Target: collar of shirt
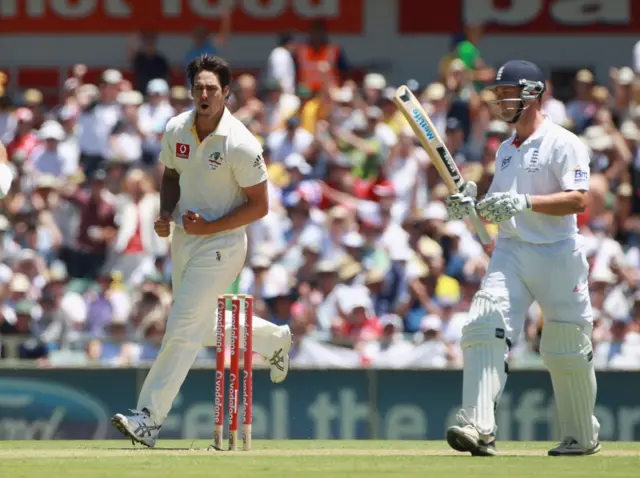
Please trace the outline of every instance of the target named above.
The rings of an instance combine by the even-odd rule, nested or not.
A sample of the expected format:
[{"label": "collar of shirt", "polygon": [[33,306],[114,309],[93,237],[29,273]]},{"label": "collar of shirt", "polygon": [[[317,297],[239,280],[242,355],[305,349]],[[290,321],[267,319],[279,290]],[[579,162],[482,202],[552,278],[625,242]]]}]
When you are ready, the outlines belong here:
[{"label": "collar of shirt", "polygon": [[519,148],[526,143],[534,140],[544,135],[549,127],[551,120],[548,115],[545,114],[543,123],[527,138],[522,142],[518,139],[516,131],[513,135],[512,139],[510,144],[516,148]]},{"label": "collar of shirt", "polygon": [[[216,128],[209,136],[228,136],[230,128],[231,114],[227,107],[225,106],[222,116]],[[196,110],[194,109],[191,113],[189,120],[191,124],[190,130],[193,135],[196,139],[199,146],[200,144],[200,140],[196,128],[195,119],[196,121]]]}]

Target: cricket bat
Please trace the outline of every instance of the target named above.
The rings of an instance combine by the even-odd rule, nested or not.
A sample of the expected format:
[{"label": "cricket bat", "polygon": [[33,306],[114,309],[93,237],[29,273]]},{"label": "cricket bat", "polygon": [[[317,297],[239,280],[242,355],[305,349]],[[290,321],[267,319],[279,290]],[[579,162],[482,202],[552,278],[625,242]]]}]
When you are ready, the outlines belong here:
[{"label": "cricket bat", "polygon": [[[429,117],[420,103],[407,86],[403,85],[396,90],[394,101],[414,131],[448,189],[451,194],[459,193],[463,187],[465,183],[455,162]],[[483,244],[491,244],[491,239],[477,213],[474,208],[470,218],[479,238]]]}]

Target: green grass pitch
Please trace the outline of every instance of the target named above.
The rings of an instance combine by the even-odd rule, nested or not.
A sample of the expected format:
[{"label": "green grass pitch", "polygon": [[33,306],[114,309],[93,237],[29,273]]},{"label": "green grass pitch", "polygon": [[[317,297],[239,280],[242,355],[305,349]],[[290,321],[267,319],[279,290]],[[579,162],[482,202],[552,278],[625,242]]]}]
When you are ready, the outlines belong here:
[{"label": "green grass pitch", "polygon": [[606,442],[598,455],[587,457],[546,457],[546,451],[554,444],[542,442],[499,442],[500,458],[477,458],[451,451],[444,442],[400,441],[255,441],[251,452],[209,451],[207,441],[159,441],[156,449],[148,449],[121,441],[0,441],[0,475],[4,478],[102,478],[174,477],[183,478],[216,476],[225,478],[238,477],[262,478],[309,477],[353,478],[395,477],[448,478],[457,476],[468,477],[514,478],[519,477],[600,477],[613,478],[638,476],[640,465],[640,443]]}]

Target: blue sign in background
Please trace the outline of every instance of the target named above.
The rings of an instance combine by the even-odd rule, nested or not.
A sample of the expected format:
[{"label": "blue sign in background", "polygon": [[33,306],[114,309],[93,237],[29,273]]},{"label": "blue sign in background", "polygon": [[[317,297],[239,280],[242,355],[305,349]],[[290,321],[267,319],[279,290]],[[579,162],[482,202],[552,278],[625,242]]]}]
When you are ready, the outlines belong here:
[{"label": "blue sign in background", "polygon": [[[461,373],[456,371],[293,370],[283,384],[271,384],[267,370],[256,370],[254,374],[253,437],[260,439],[442,439],[447,426],[453,423],[460,404]],[[120,438],[108,421],[113,413],[124,412],[136,406],[137,393],[146,373],[146,369],[92,369],[16,370],[0,369],[0,439],[93,439]],[[550,380],[547,373],[539,371],[512,372],[498,410],[499,438],[503,440],[549,440],[558,438]],[[599,387],[597,415],[601,422],[601,440],[640,440],[640,374],[628,372],[598,373]],[[163,427],[162,438],[211,438],[213,426],[213,370],[195,369],[190,372]]]}]

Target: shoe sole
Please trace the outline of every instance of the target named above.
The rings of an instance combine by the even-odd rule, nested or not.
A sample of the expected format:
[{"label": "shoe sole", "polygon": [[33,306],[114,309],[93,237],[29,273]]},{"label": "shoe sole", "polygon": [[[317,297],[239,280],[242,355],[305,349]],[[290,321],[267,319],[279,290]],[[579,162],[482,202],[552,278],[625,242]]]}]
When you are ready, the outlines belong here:
[{"label": "shoe sole", "polygon": [[134,444],[138,443],[148,448],[153,448],[153,445],[150,445],[140,440],[131,432],[128,429],[120,417],[114,416],[111,421],[115,428],[127,438],[131,439]]},{"label": "shoe sole", "polygon": [[587,456],[597,454],[601,450],[601,446],[599,442],[595,446],[590,449],[584,451],[568,452],[563,452],[552,450],[548,450],[548,456],[552,456],[556,457],[561,456]]},{"label": "shoe sole", "polygon": [[496,456],[497,452],[492,448],[478,443],[455,428],[451,428],[447,430],[446,439],[450,447],[459,452],[469,452],[473,456]]},{"label": "shoe sole", "polygon": [[467,437],[465,434],[454,428],[447,429],[446,440],[450,447],[457,451],[462,452],[470,452],[477,447],[477,443],[473,440]]}]

